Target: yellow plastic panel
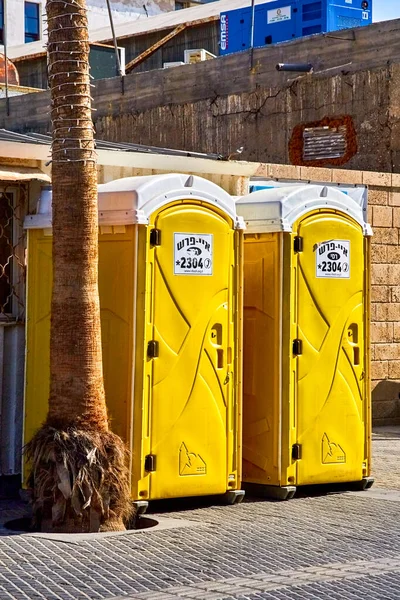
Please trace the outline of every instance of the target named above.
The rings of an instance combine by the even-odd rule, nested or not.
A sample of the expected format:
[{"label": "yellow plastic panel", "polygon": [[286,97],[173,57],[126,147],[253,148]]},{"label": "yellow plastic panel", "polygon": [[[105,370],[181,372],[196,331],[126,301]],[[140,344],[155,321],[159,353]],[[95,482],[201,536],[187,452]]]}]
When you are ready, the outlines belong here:
[{"label": "yellow plastic panel", "polygon": [[[333,213],[315,214],[307,217],[299,223],[297,234],[303,238],[303,251],[296,254],[297,260],[297,338],[302,341],[302,354],[297,357],[297,441],[301,446],[301,459],[297,461],[297,485],[356,481],[363,477],[367,399],[367,383],[365,333],[365,271],[364,238],[360,226],[343,215]],[[330,272],[329,277],[316,277],[326,269],[337,269],[333,264],[336,253],[331,250],[336,241],[349,248],[349,275]],[[330,255],[328,247],[322,252],[324,242],[330,245]]]},{"label": "yellow plastic panel", "polygon": [[150,474],[145,469],[145,457],[150,454],[150,406],[152,379],[152,362],[147,359],[147,342],[153,337],[153,263],[149,258],[149,254],[154,255],[149,246],[149,227],[138,227],[137,232],[138,236],[137,285],[136,297],[137,301],[136,311],[137,315],[135,326],[135,344],[134,359],[135,363],[134,386],[133,425],[132,454],[132,475],[131,486],[133,499],[148,500],[150,495]]},{"label": "yellow plastic panel", "polygon": [[[232,472],[233,454],[238,459],[237,442],[230,444],[229,440],[235,437],[237,441],[235,415],[234,328],[233,300],[234,292],[233,271],[235,256],[235,239],[231,224],[218,214],[204,207],[187,203],[173,206],[161,211],[155,219],[154,226],[161,232],[161,244],[149,250],[149,268],[153,270],[151,310],[153,326],[151,336],[159,345],[159,356],[149,360],[151,383],[149,395],[151,454],[155,456],[156,468],[150,475],[150,499],[224,493],[228,489],[237,488],[237,464]],[[212,237],[212,274],[176,274],[176,264],[179,259],[176,249],[176,233],[188,234],[182,237],[194,238],[196,247],[201,236]],[[194,248],[192,256],[198,256]]]},{"label": "yellow plastic panel", "polygon": [[244,252],[244,351],[243,355],[244,365],[243,382],[244,388],[243,411],[243,480],[247,482],[274,485],[279,485],[280,415],[280,291],[281,287],[280,272],[280,233],[245,235]]},{"label": "yellow plastic panel", "polygon": [[297,404],[297,361],[293,356],[293,341],[297,336],[297,295],[294,291],[297,286],[297,259],[293,255],[293,239],[291,233],[285,232],[282,236],[282,329],[282,417],[281,464],[280,485],[294,485],[296,478],[296,464],[292,458],[292,449],[297,440],[297,418],[296,414]]},{"label": "yellow plastic panel", "polygon": [[[24,426],[24,445],[30,440],[47,416],[49,388],[49,356],[51,289],[52,285],[52,237],[44,236],[42,230],[28,230],[27,303],[26,342],[26,370],[25,393]],[[24,471],[24,480],[27,475]]]},{"label": "yellow plastic panel", "polygon": [[133,226],[127,226],[125,234],[99,235],[99,288],[101,315],[104,384],[106,393],[106,399],[111,428],[114,432],[128,443],[130,435],[130,409],[133,365],[133,307],[134,267]]},{"label": "yellow plastic panel", "polygon": [[370,305],[371,307],[371,273],[370,269],[371,257],[371,238],[367,236],[364,240],[365,266],[364,280],[365,298],[365,307],[364,320],[365,328],[364,332],[365,336],[365,377],[366,381],[365,396],[365,448],[364,452],[365,458],[365,469],[364,476],[370,476],[372,464],[371,447],[372,439],[372,418],[371,395],[371,334],[370,330],[371,316]]},{"label": "yellow plastic panel", "polygon": [[[133,225],[126,228],[126,234],[99,235],[99,289],[100,295],[104,374],[107,404],[113,430],[127,441],[129,437],[129,406],[132,376],[133,296],[133,268],[134,260],[133,237]],[[43,235],[42,230],[29,230],[28,235],[28,269],[27,346],[24,429],[24,442],[28,442],[44,420],[47,414],[49,389],[49,360],[50,314],[52,279],[52,237]]]}]

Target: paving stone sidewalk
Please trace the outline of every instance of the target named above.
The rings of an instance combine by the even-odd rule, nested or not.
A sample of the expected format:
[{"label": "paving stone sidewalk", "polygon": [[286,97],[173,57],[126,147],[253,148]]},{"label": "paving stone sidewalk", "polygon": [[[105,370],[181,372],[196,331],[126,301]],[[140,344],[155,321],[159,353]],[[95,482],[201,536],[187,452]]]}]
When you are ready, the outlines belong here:
[{"label": "paving stone sidewalk", "polygon": [[178,511],[174,503],[160,512],[149,516],[157,519],[172,518],[179,527],[157,528],[116,536],[68,538],[11,533],[1,525],[8,520],[19,517],[25,509],[20,503],[0,502],[0,594],[0,600],[88,600],[120,600],[128,598],[140,600],[172,600],[193,598],[199,600],[244,600],[279,599],[297,600],[346,599],[400,599],[400,475],[400,428],[378,429],[374,435],[374,472],[377,484],[368,492],[335,493],[295,498],[288,502],[273,502],[249,499],[239,506],[189,506]]},{"label": "paving stone sidewalk", "polygon": [[373,436],[373,474],[375,478],[374,487],[381,487],[389,489],[400,489],[400,427],[380,427],[375,430]]}]

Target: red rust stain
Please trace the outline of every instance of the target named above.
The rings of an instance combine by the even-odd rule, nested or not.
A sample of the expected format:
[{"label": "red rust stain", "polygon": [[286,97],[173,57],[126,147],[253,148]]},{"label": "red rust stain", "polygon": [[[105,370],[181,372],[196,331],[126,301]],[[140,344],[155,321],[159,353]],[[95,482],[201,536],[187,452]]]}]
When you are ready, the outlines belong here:
[{"label": "red rust stain", "polygon": [[[292,164],[298,166],[307,166],[320,167],[329,165],[332,166],[338,166],[343,165],[349,161],[357,152],[357,136],[352,117],[348,115],[336,117],[326,117],[322,120],[298,125],[294,128],[289,144],[289,157]],[[346,152],[342,157],[330,159],[331,158],[311,161],[307,161],[303,159],[303,136],[305,128],[324,127],[326,126],[333,128],[344,126],[346,127],[346,137],[347,145]]]},{"label": "red rust stain", "polygon": [[[19,85],[19,77],[18,72],[15,66],[11,61],[7,59],[7,63],[8,83],[10,85]],[[0,53],[0,83],[5,83],[6,63],[4,55]]]}]

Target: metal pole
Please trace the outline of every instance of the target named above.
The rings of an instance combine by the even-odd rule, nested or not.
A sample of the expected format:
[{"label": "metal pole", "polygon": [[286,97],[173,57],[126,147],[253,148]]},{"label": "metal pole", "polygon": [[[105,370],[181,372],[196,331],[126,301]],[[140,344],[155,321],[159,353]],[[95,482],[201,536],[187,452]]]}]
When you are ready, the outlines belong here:
[{"label": "metal pole", "polygon": [[10,113],[9,103],[8,88],[8,74],[7,51],[7,0],[3,0],[3,42],[4,50],[5,72],[5,85],[6,107],[6,113],[8,117]]},{"label": "metal pole", "polygon": [[115,33],[114,25],[113,20],[110,4],[110,0],[105,0],[107,1],[107,5],[109,16],[110,23],[113,39],[115,51],[118,70],[119,73],[121,77],[125,77],[125,73],[122,69],[121,63],[118,50],[117,41]]},{"label": "metal pole", "polygon": [[309,73],[313,71],[313,65],[309,63],[299,63],[295,64],[291,63],[279,63],[275,66],[278,71],[297,72],[304,72]]},{"label": "metal pole", "polygon": [[250,42],[250,50],[251,54],[250,59],[251,57],[250,64],[250,68],[253,69],[254,55],[254,39],[255,17],[255,0],[252,0],[251,8],[252,10],[251,21]]}]

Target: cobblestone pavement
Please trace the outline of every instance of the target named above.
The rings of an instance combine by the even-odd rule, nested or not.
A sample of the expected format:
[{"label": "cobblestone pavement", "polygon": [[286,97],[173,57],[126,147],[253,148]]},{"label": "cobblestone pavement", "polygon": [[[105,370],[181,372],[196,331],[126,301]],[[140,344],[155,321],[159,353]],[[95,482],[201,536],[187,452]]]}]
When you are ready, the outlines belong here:
[{"label": "cobblestone pavement", "polygon": [[387,427],[383,428],[377,428],[373,436],[373,468],[375,480],[374,486],[383,487],[389,489],[400,489],[400,427]]},{"label": "cobblestone pavement", "polygon": [[0,501],[0,600],[120,600],[128,598],[140,600],[175,600],[179,599],[216,600],[259,600],[384,599],[399,600],[400,594],[400,475],[397,465],[400,460],[400,429],[385,428],[377,431],[374,437],[374,469],[378,485],[369,491],[296,497],[288,502],[272,502],[247,499],[243,504],[231,507],[223,506],[192,505],[178,511],[175,504],[152,517],[167,516],[181,525],[183,520],[192,522],[192,526],[168,529],[149,529],[121,536],[80,538],[60,538],[11,533],[1,526],[6,521],[21,516],[22,505]]}]

